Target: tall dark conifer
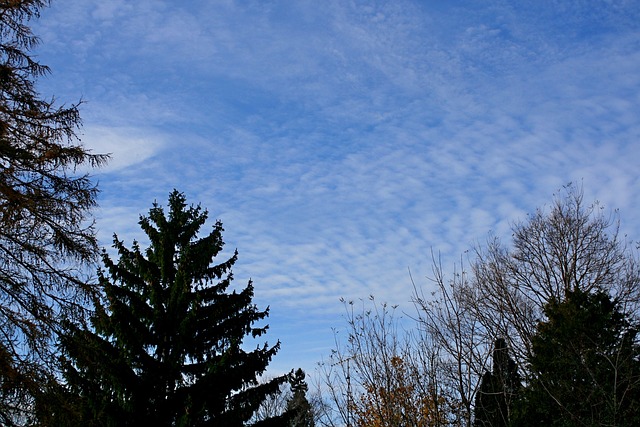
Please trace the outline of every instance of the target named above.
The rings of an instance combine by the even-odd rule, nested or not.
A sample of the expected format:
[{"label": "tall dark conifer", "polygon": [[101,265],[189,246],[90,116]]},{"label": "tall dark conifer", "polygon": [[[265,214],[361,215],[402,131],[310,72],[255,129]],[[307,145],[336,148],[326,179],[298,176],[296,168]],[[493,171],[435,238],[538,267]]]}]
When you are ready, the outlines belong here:
[{"label": "tall dark conifer", "polygon": [[492,427],[509,426],[511,417],[511,411],[521,387],[521,381],[516,364],[510,356],[507,344],[505,339],[499,338],[494,343],[492,372],[486,372],[483,377],[476,398],[474,412],[474,427]]},{"label": "tall dark conifer", "polygon": [[247,335],[258,339],[268,328],[253,326],[268,316],[268,310],[259,310],[252,302],[254,289],[251,281],[243,290],[229,292],[232,276],[231,269],[237,258],[237,253],[215,265],[214,260],[223,248],[222,224],[218,221],[207,236],[198,239],[197,235],[207,218],[207,212],[198,207],[187,207],[184,195],[175,191],[170,195],[168,216],[156,202],[147,217],[141,217],[140,224],[151,244],[144,252],[136,241],[129,250],[120,239],[114,239],[119,258],[116,262],[105,252],[103,256],[105,270],[100,273],[100,282],[104,290],[104,303],[97,301],[91,329],[69,325],[69,334],[62,339],[62,347],[67,359],[65,401],[70,402],[71,411],[47,409],[46,413],[54,413],[52,424],[64,424],[75,417],[79,425],[134,426],[240,426],[247,422],[266,396],[276,392],[288,377],[283,376],[258,385],[256,378],[263,373],[280,346],[264,344],[249,352],[243,342]]},{"label": "tall dark conifer", "polygon": [[290,421],[288,425],[291,427],[315,427],[313,409],[307,398],[308,385],[305,380],[305,372],[301,369],[297,369],[292,377],[290,382],[291,388],[291,396],[287,403],[287,408],[291,415]]},{"label": "tall dark conifer", "polygon": [[619,303],[602,291],[588,292],[576,290],[567,293],[566,300],[551,300],[544,309],[548,320],[539,323],[532,341],[532,355],[530,359],[530,368],[532,377],[524,391],[518,410],[517,426],[612,425],[640,425],[640,347],[638,343],[638,329],[622,311]]}]

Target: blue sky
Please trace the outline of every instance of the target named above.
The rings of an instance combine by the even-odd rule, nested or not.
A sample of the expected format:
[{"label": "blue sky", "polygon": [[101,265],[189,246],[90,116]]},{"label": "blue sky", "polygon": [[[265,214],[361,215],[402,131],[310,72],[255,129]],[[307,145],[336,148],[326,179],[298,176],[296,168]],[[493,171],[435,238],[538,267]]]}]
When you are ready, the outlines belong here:
[{"label": "blue sky", "polygon": [[446,268],[493,233],[508,241],[510,224],[549,202],[562,185],[575,181],[584,187],[586,201],[599,200],[608,209],[620,209],[623,231],[632,238],[640,236],[640,188],[638,166],[640,153],[640,2],[623,0],[457,1],[277,1],[55,0],[33,27],[42,40],[37,57],[52,68],[52,75],[39,83],[40,92],[68,103],[84,99],[82,141],[96,152],[113,152],[111,164],[95,174],[102,190],[97,218],[101,243],[109,247],[114,231],[128,243],[142,237],[136,220],[157,200],[163,204],[174,187],[224,222],[228,254],[237,247],[241,256],[234,272],[239,285],[253,277],[259,306],[271,305],[269,342],[281,339],[283,348],[272,364],[274,373],[300,366],[310,371],[333,345],[332,327],[341,327],[343,308],[339,300],[375,297],[411,311],[409,267],[418,285],[430,286],[431,252],[440,253]]}]

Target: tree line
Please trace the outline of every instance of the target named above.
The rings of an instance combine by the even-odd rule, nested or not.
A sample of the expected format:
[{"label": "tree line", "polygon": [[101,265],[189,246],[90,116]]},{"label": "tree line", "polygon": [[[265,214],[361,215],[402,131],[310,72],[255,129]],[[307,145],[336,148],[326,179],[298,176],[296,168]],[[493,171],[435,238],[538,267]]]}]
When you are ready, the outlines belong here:
[{"label": "tree line", "polygon": [[476,249],[468,263],[460,265],[449,278],[436,261],[432,286],[414,286],[414,311],[399,313],[385,303],[345,301],[347,339],[339,340],[330,358],[319,365],[325,404],[319,406],[320,425],[333,426],[627,426],[640,424],[640,348],[638,339],[640,291],[637,248],[619,236],[619,223],[616,214],[608,214],[599,204],[585,205],[580,188],[569,186],[556,196],[552,206],[540,210],[512,226],[512,239],[507,245],[490,236],[487,245]]},{"label": "tree line", "polygon": [[37,79],[50,71],[30,54],[39,41],[28,25],[50,3],[45,0],[0,1],[0,332],[0,424],[7,426],[120,426],[149,424],[163,426],[419,426],[640,425],[640,350],[638,336],[639,277],[635,250],[618,235],[617,216],[609,217],[597,204],[585,205],[580,189],[570,187],[556,197],[550,209],[541,209],[513,227],[513,239],[508,245],[493,237],[448,278],[436,259],[431,285],[414,285],[413,311],[401,314],[385,303],[345,301],[347,336],[319,366],[315,391],[310,390],[304,371],[298,369],[272,378],[266,370],[281,345],[264,343],[268,311],[253,304],[253,284],[234,285],[232,271],[238,252],[225,253],[222,222],[207,225],[208,212],[174,189],[165,207],[156,202],[138,223],[150,242],[146,248],[113,235],[115,256],[99,250],[91,214],[98,190],[90,175],[75,173],[81,167],[100,167],[109,156],[93,154],[78,141],[79,103],[59,107],[53,99],[43,99],[36,89]]}]

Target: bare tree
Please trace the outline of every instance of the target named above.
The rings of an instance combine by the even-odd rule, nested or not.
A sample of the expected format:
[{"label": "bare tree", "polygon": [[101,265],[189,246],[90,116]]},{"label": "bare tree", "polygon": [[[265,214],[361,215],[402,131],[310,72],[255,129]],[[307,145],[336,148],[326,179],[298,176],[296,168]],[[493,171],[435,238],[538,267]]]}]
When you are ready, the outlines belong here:
[{"label": "bare tree", "polygon": [[532,353],[532,339],[538,333],[537,327],[545,318],[544,308],[550,301],[563,301],[570,292],[604,292],[619,304],[625,316],[637,320],[640,284],[637,255],[631,245],[619,237],[619,223],[616,214],[607,215],[600,204],[584,205],[582,191],[573,186],[568,186],[557,196],[549,209],[539,209],[525,221],[514,224],[512,246],[506,246],[497,238],[490,238],[486,247],[477,249],[469,271],[462,263],[451,279],[446,279],[438,262],[434,262],[435,292],[426,295],[422,289],[415,287],[414,299],[422,341],[426,346],[437,350],[437,360],[440,378],[437,382],[460,403],[458,423],[462,425],[471,425],[473,421],[473,409],[482,378],[489,370],[489,359],[492,343],[502,339],[515,360],[514,374],[520,375],[526,382],[530,375],[528,368]]},{"label": "bare tree", "polygon": [[442,396],[446,396],[450,402],[456,402],[456,408],[452,412],[455,416],[453,423],[460,426],[470,426],[472,422],[473,406],[482,376],[489,365],[490,345],[495,338],[491,330],[486,329],[476,318],[468,306],[468,275],[462,262],[449,281],[445,278],[439,261],[432,255],[434,276],[431,280],[435,286],[435,290],[425,295],[424,290],[414,285],[414,294],[413,301],[415,305],[419,347],[416,355],[431,364],[430,370],[436,378],[431,382],[438,387],[437,393]]},{"label": "bare tree", "polygon": [[[440,261],[432,254],[434,275],[428,291],[414,284],[415,315],[400,322],[393,306],[377,305],[372,296],[370,308],[364,304],[360,312],[352,302],[346,302],[346,336],[336,330],[336,346],[330,358],[320,365],[321,387],[327,402],[323,426],[443,425],[472,426],[478,413],[475,407],[481,401],[487,411],[498,408],[500,422],[508,426],[522,390],[535,374],[530,371],[532,340],[539,332],[540,322],[545,320],[545,309],[550,301],[563,301],[567,295],[578,290],[585,293],[604,292],[616,302],[628,319],[638,320],[640,277],[636,253],[618,234],[619,226],[616,214],[607,215],[598,204],[585,206],[581,190],[569,185],[548,210],[539,209],[525,221],[513,225],[513,243],[507,247],[496,238],[490,238],[486,247],[476,249],[474,258],[468,265],[462,260],[449,278],[444,274]],[[430,418],[419,418],[411,408],[427,407]],[[638,379],[634,377],[615,382],[635,385]],[[613,373],[624,372],[609,358]]]},{"label": "bare tree", "polygon": [[544,319],[543,307],[551,300],[564,300],[568,292],[580,290],[584,292],[603,291],[621,303],[626,313],[635,316],[638,308],[640,285],[640,274],[636,255],[631,247],[619,237],[619,222],[616,215],[606,215],[603,208],[597,203],[588,206],[584,204],[582,191],[572,185],[564,189],[564,194],[556,197],[549,211],[539,209],[525,221],[514,224],[512,248],[507,248],[496,238],[491,239],[486,248],[476,250],[477,257],[473,267],[473,282],[467,287],[469,296],[467,304],[473,315],[485,328],[510,339],[516,357],[522,365],[530,355],[532,338],[538,321]]},{"label": "bare tree", "polygon": [[395,313],[396,307],[376,303],[370,296],[371,307],[367,308],[363,303],[362,311],[356,310],[353,302],[345,302],[347,327],[345,336],[340,337],[340,333],[336,332],[336,347],[328,360],[320,365],[321,385],[327,400],[325,413],[318,424],[329,426],[394,426],[398,425],[415,426],[434,426],[447,425],[450,420],[450,404],[443,396],[437,395],[438,387],[429,371],[434,365],[424,353],[419,356],[415,346],[418,342],[413,335],[401,328],[401,319]]}]

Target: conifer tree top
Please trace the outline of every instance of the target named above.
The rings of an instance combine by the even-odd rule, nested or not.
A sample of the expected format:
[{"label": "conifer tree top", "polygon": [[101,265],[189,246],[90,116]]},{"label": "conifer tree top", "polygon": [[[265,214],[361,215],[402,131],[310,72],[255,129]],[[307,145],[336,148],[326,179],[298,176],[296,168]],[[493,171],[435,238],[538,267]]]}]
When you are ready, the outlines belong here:
[{"label": "conifer tree top", "polygon": [[80,400],[81,424],[97,422],[101,425],[241,425],[249,420],[264,399],[278,390],[289,377],[285,375],[258,386],[257,378],[262,375],[279,348],[279,342],[272,346],[265,344],[248,352],[242,344],[246,337],[258,338],[267,332],[267,325],[254,325],[268,317],[268,310],[260,310],[252,303],[253,285],[250,281],[244,288],[230,292],[228,288],[233,278],[231,269],[237,258],[236,251],[228,258],[218,261],[223,245],[221,222],[216,221],[211,231],[202,238],[198,233],[207,220],[207,211],[198,206],[188,206],[185,195],[175,190],[170,194],[167,213],[158,203],[154,203],[147,216],[141,216],[139,223],[149,239],[149,245],[144,251],[135,241],[129,250],[116,236],[113,243],[119,255],[116,262],[104,251],[103,258],[105,269],[100,272],[100,282],[105,294],[105,304],[97,303],[91,331],[73,325],[61,344],[70,362],[65,375],[74,400]]}]

